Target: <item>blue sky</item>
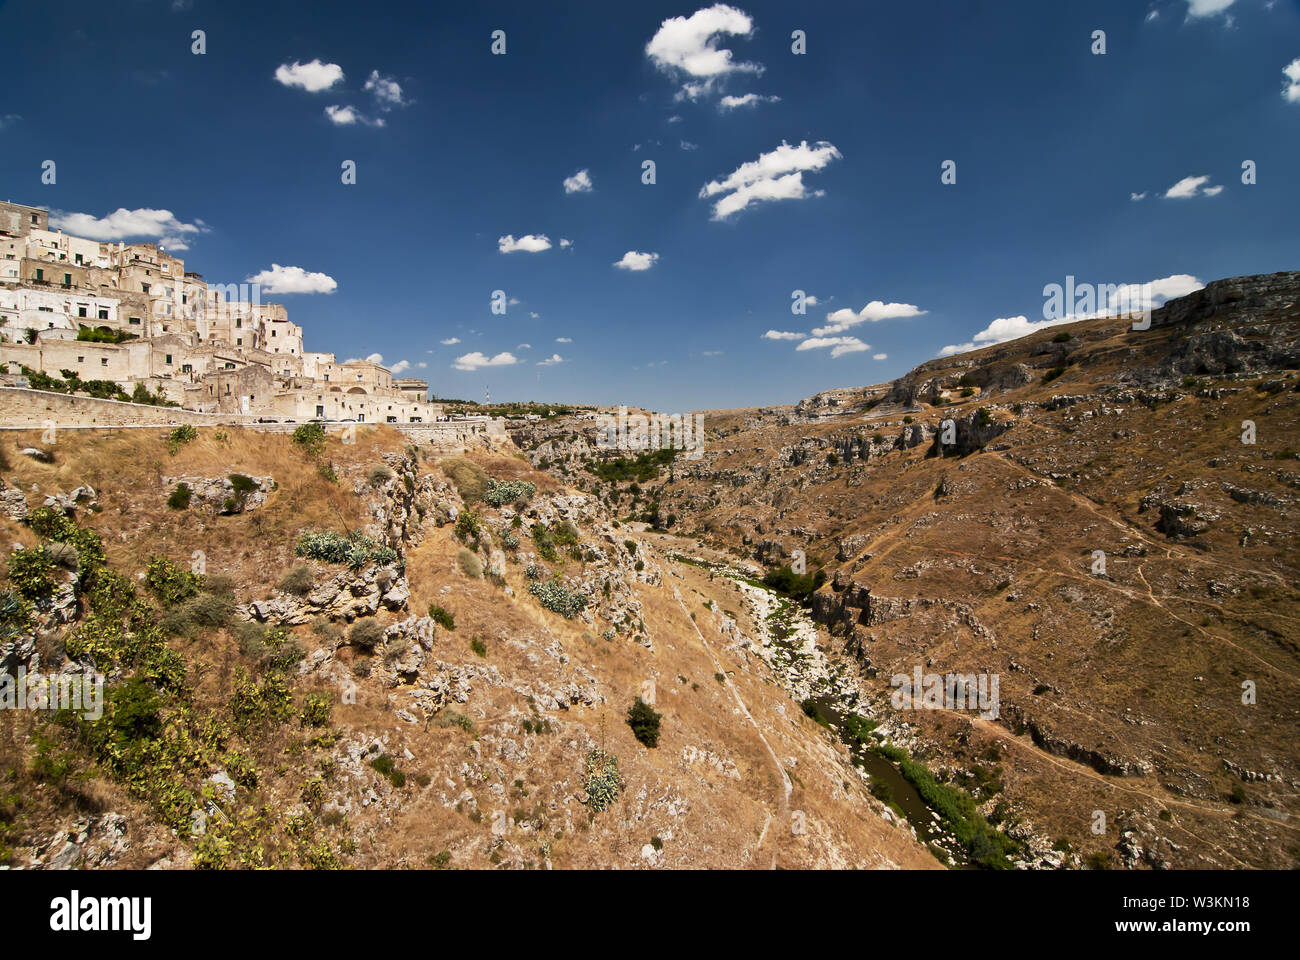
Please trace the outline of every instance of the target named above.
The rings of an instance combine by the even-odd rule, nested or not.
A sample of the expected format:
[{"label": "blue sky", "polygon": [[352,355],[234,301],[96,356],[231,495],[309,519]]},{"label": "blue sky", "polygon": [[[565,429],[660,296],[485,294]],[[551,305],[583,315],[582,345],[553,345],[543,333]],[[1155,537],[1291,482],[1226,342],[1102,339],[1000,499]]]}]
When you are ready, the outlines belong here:
[{"label": "blue sky", "polygon": [[[276,277],[281,288],[333,291],[266,294],[306,328],[307,348],[353,357],[376,353],[445,396],[562,400],[646,405],[666,412],[794,401],[823,389],[887,381],[941,352],[1029,330],[1041,320],[1047,283],[1149,283],[1168,295],[1219,277],[1296,268],[1300,244],[1300,4],[1293,0],[739,2],[728,8],[699,3],[518,2],[466,5],[121,0],[114,3],[9,0],[0,4],[0,195],[62,212],[69,231],[127,240],[162,240],[212,283]],[[801,317],[790,312],[795,289],[818,299]],[[56,161],[56,183],[41,184],[44,160]],[[356,162],[356,184],[341,183],[341,164]],[[494,290],[506,292],[506,315],[491,312]],[[505,55],[491,53],[493,30],[505,31]],[[194,29],[205,30],[206,54],[192,53]],[[940,182],[945,160],[956,162],[956,183]],[[1093,31],[1105,30],[1105,55],[1093,54]],[[1245,160],[1255,162],[1257,183],[1241,183]],[[643,183],[643,160],[655,161],[655,183]],[[806,54],[793,53],[793,30],[806,36]]]}]

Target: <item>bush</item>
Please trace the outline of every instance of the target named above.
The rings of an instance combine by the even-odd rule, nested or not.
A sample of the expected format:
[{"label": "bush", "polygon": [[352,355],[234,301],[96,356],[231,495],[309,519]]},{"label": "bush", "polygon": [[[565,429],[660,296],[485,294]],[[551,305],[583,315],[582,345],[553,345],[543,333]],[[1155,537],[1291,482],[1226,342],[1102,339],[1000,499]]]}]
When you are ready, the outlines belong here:
[{"label": "bush", "polygon": [[192,490],[186,483],[180,482],[168,497],[167,504],[169,508],[177,510],[186,510],[191,502]]},{"label": "bush", "polygon": [[459,513],[455,527],[455,535],[460,539],[467,542],[477,538],[481,529],[481,519],[476,512],[466,509]]},{"label": "bush", "polygon": [[826,573],[819,568],[814,574],[795,574],[789,565],[767,572],[763,579],[763,584],[804,604],[811,603],[811,596],[826,580]]},{"label": "bush", "polygon": [[[197,430],[192,425],[182,425],[173,429],[168,436],[168,447],[170,455],[174,455],[179,451],[180,447],[197,439],[198,435]],[[138,388],[144,385],[138,383]]]},{"label": "bush", "polygon": [[586,607],[589,601],[583,593],[569,590],[562,584],[555,581],[540,582],[534,581],[529,584],[529,590],[538,600],[542,606],[569,619],[581,613]]},{"label": "bush", "polygon": [[372,619],[363,619],[354,624],[348,634],[349,642],[354,646],[366,651],[373,651],[383,640],[384,629]]},{"label": "bush", "polygon": [[1057,343],[1064,343],[1073,339],[1073,335],[1070,333],[1065,331],[1061,331],[1052,338],[1052,342]]},{"label": "bush", "polygon": [[233,494],[223,502],[222,511],[227,514],[242,512],[249,496],[255,491],[260,490],[260,484],[250,477],[240,474],[232,474],[227,477],[233,488]]},{"label": "bush", "polygon": [[584,788],[588,796],[588,806],[594,812],[602,812],[615,802],[622,788],[622,783],[618,768],[618,760],[617,756],[607,754],[598,749],[593,749],[589,752],[586,762],[586,773]]},{"label": "bush", "polygon": [[9,556],[9,579],[19,594],[26,600],[35,601],[48,598],[55,592],[56,584],[52,575],[56,564],[43,547],[16,550]]},{"label": "bush", "polygon": [[430,604],[428,612],[429,616],[438,625],[448,630],[455,630],[454,616],[451,612],[440,606],[435,604]]},{"label": "bush", "polygon": [[304,699],[299,716],[299,721],[301,726],[319,727],[326,726],[330,721],[332,702],[329,696],[325,694],[308,694]]},{"label": "bush", "polygon": [[218,596],[207,592],[203,592],[171,608],[161,619],[160,624],[167,633],[173,635],[193,636],[202,629],[216,629],[227,626],[232,620],[234,613],[234,602],[230,596]]},{"label": "bush", "polygon": [[463,457],[454,457],[442,460],[439,464],[445,475],[452,481],[463,500],[467,504],[481,500],[487,488],[487,475],[481,466]]},{"label": "bush", "polygon": [[482,500],[492,506],[497,507],[531,498],[536,490],[535,484],[529,481],[516,480],[512,481],[499,481],[494,478],[487,478]]},{"label": "bush", "polygon": [[1048,371],[1043,377],[1041,382],[1045,384],[1049,383],[1063,375],[1067,368],[1059,366]]},{"label": "bush", "polygon": [[146,570],[146,583],[165,604],[171,606],[195,596],[202,586],[202,577],[160,556],[153,556],[149,558]]},{"label": "bush", "polygon": [[393,475],[391,470],[387,466],[380,464],[372,468],[369,475],[369,483],[373,486],[378,487],[382,486],[392,479]]},{"label": "bush", "polygon": [[462,547],[457,554],[457,563],[462,572],[467,576],[477,580],[484,574],[480,559],[471,551]]},{"label": "bush", "polygon": [[305,565],[297,565],[290,569],[280,580],[278,586],[281,591],[298,596],[305,596],[313,590],[315,583],[315,573],[311,568]]},{"label": "bush", "polygon": [[661,716],[648,704],[638,697],[628,712],[627,722],[637,740],[647,747],[652,748],[656,747],[659,739]]},{"label": "bush", "polygon": [[487,654],[486,643],[481,639],[475,636],[470,643],[471,649],[473,653],[481,658],[485,658]]},{"label": "bush", "polygon": [[313,423],[299,425],[292,434],[292,442],[304,448],[307,454],[313,458],[319,455],[323,449],[325,441],[325,432],[323,424]]},{"label": "bush", "polygon": [[379,545],[369,538],[357,532],[344,536],[330,531],[321,533],[309,532],[302,535],[295,551],[297,555],[328,563],[345,564],[354,569],[359,569],[371,562],[383,565],[400,565],[400,556],[391,548]]}]

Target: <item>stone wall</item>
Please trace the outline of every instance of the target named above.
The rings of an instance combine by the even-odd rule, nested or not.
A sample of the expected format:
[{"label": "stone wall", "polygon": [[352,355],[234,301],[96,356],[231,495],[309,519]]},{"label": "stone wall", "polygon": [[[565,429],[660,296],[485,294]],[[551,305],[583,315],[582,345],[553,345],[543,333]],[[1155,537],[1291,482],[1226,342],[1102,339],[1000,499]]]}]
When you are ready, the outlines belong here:
[{"label": "stone wall", "polygon": [[[0,387],[0,429],[43,429],[51,423],[60,428],[164,427],[181,424],[200,426],[241,426],[269,433],[291,434],[300,424],[284,423],[257,423],[254,416],[225,413],[201,413],[179,408],[159,407],[14,387]],[[380,426],[398,430],[413,444],[430,444],[445,451],[492,450],[511,443],[502,419],[485,421],[447,421],[413,424],[361,424],[327,423],[323,425],[329,435],[341,434],[348,430],[366,431]]]}]

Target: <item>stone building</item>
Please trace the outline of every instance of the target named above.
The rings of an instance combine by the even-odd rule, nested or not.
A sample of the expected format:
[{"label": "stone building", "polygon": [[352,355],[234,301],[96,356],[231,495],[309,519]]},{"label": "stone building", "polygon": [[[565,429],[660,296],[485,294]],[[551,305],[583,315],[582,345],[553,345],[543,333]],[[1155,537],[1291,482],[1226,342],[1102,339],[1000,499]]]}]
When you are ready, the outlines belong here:
[{"label": "stone building", "polygon": [[186,270],[185,262],[154,243],[102,243],[48,230],[48,210],[5,202],[0,205],[0,374],[19,378],[24,366],[63,379],[73,372],[82,380],[113,380],[128,394],[139,384],[193,411],[255,415],[263,419],[414,423],[441,420],[441,407],[427,402],[427,382],[410,378],[396,381],[385,367],[362,359],[340,363],[333,353],[305,352],[302,328],[291,321],[283,304],[262,303],[258,287],[250,284],[208,284],[201,274]]}]

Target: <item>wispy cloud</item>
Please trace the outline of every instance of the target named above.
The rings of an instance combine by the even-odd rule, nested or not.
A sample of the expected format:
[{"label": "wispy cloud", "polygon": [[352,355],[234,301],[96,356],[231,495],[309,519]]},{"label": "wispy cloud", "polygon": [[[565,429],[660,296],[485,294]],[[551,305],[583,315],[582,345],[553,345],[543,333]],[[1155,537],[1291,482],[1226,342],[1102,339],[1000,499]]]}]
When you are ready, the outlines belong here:
[{"label": "wispy cloud", "polygon": [[593,184],[587,169],[581,169],[571,176],[564,179],[563,184],[566,195],[567,194],[583,192],[591,192],[593,188]]},{"label": "wispy cloud", "polygon": [[535,253],[550,249],[552,245],[548,237],[544,235],[530,235],[521,236],[517,241],[513,235],[506,235],[499,238],[498,244],[500,253],[524,252]]},{"label": "wispy cloud", "polygon": [[722,220],[747,208],[750,204],[783,199],[796,199],[822,195],[823,191],[807,192],[803,182],[803,173],[820,171],[833,160],[841,158],[840,151],[830,143],[820,141],[811,148],[805,140],[796,147],[784,142],[770,152],[760,155],[758,159],[744,164],[723,180],[709,182],[700,191],[701,199],[722,195],[714,204],[712,219]]},{"label": "wispy cloud", "polygon": [[1185,199],[1198,197],[1211,197],[1216,196],[1224,190],[1223,185],[1207,186],[1211,178],[1207,175],[1185,177],[1169,188],[1163,196],[1167,199]]}]

